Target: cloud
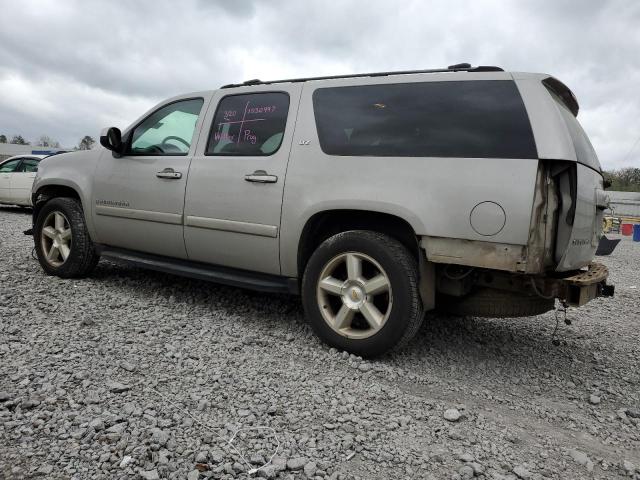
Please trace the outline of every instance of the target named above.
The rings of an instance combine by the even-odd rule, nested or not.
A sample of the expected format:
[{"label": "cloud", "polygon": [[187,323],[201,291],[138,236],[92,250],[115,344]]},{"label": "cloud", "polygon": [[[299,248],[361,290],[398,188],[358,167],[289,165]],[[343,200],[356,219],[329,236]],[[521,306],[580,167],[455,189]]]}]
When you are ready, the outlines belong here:
[{"label": "cloud", "polygon": [[626,158],[640,131],[640,98],[636,91],[640,81],[640,28],[640,3],[631,0],[606,2],[595,0],[576,2],[570,0],[515,2],[493,0],[456,3],[455,9],[449,1],[408,1],[397,3],[380,0],[334,2],[283,0],[270,1],[150,0],[132,2],[23,0],[19,2],[0,0],[3,21],[0,30],[0,133],[21,133],[32,140],[45,133],[72,147],[85,134],[96,136],[102,127],[113,124],[123,127],[161,99],[184,92],[208,89],[251,78],[267,79],[401,69],[438,67],[460,62],[500,65],[509,70],[552,73],[572,88],[581,104],[580,118],[606,169],[640,164],[640,147]]},{"label": "cloud", "polygon": [[124,127],[153,105],[148,98],[120,94],[89,86],[64,77],[50,75],[45,79],[35,80],[0,69],[0,92],[11,92],[11,94],[0,97],[0,132],[6,132],[7,138],[18,133],[33,141],[44,133],[60,141],[67,147],[76,145],[85,134],[89,134],[96,139],[101,126],[118,125]]}]

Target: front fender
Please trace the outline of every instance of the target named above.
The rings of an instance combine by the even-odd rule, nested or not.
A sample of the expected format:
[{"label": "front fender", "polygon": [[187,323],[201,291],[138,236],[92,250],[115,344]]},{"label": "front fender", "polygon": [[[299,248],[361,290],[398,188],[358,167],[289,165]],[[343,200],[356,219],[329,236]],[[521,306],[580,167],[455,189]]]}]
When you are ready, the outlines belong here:
[{"label": "front fender", "polygon": [[48,157],[41,161],[32,189],[32,201],[35,207],[38,194],[48,191],[56,192],[56,187],[71,188],[77,195],[81,202],[88,231],[92,240],[96,241],[96,233],[91,212],[91,207],[93,184],[93,178],[97,165],[98,160],[104,149],[100,148],[94,150],[74,152]]}]

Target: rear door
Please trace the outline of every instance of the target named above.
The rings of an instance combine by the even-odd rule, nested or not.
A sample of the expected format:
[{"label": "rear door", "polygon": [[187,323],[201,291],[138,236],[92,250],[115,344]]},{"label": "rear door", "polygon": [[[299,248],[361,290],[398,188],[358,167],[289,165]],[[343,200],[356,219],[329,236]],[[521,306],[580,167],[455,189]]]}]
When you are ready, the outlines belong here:
[{"label": "rear door", "polygon": [[200,140],[197,153],[192,160],[185,199],[185,227],[184,236],[188,256],[190,260],[272,274],[280,274],[279,243],[282,196],[301,88],[300,84],[253,86],[249,92],[246,88],[218,90],[213,98]]},{"label": "rear door", "polygon": [[31,205],[31,190],[38,168],[39,162],[40,160],[36,158],[24,158],[21,163],[16,172],[11,175],[11,193],[12,201],[20,205]]},{"label": "rear door", "polygon": [[8,203],[12,203],[11,179],[19,167],[22,160],[21,158],[17,158],[8,161],[0,165],[0,202]]}]

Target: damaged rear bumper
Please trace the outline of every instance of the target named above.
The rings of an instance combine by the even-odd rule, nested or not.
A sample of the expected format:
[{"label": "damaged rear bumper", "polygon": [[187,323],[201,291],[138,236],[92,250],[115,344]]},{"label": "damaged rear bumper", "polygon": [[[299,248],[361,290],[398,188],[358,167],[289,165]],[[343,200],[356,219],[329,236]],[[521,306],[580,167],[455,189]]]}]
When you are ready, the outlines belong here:
[{"label": "damaged rear bumper", "polygon": [[601,296],[610,297],[614,295],[615,287],[606,283],[609,273],[607,267],[601,264],[593,262],[589,265],[587,270],[576,272],[566,272],[571,275],[560,277],[548,277],[538,278],[534,279],[536,288],[540,290],[542,295],[549,296],[553,296],[564,301],[569,305],[579,307],[596,298]]},{"label": "damaged rear bumper", "polygon": [[[591,263],[586,270],[538,275],[525,275],[493,271],[480,271],[477,276],[469,275],[462,280],[457,291],[453,290],[451,285],[439,285],[440,290],[450,295],[463,296],[475,285],[509,291],[522,292],[542,297],[547,299],[556,298],[571,306],[579,307],[598,297],[609,297],[614,295],[614,287],[606,283],[609,273],[607,267],[598,263]],[[446,292],[443,287],[447,288]]]}]

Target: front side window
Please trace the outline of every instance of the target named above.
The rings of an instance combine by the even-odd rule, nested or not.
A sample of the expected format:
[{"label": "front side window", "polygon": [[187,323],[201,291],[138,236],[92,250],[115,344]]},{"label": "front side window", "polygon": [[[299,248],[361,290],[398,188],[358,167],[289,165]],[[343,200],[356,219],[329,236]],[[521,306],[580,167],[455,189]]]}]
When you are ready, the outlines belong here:
[{"label": "front side window", "polygon": [[285,130],[289,104],[289,98],[288,94],[280,92],[261,93],[232,95],[225,97],[220,101],[215,114],[206,151],[207,155],[263,156],[275,153],[281,145]]},{"label": "front side window", "polygon": [[528,115],[514,81],[488,81],[457,81],[386,84],[324,88],[317,89],[313,95],[314,111],[321,149],[329,155],[357,156],[501,158],[537,158],[537,153]]},{"label": "front side window", "polygon": [[16,159],[5,163],[0,166],[0,173],[8,173],[15,172],[17,168],[20,163],[21,159]]},{"label": "front side window", "polygon": [[142,155],[188,155],[199,114],[203,103],[203,99],[198,98],[175,102],[165,106],[154,112],[133,130],[127,154]]},{"label": "front side window", "polygon": [[33,159],[24,159],[19,169],[20,172],[31,173],[37,172],[38,168],[39,160]]}]

